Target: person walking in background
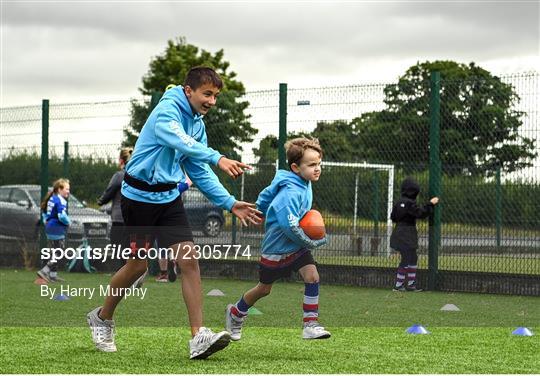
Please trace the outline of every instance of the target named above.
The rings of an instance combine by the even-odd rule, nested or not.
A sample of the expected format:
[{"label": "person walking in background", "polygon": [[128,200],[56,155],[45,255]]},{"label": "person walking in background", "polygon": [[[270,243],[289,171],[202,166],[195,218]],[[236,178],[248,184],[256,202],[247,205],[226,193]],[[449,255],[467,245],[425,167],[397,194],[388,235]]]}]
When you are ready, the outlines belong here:
[{"label": "person walking in background", "polygon": [[420,185],[412,178],[408,177],[402,182],[401,189],[401,197],[394,205],[391,214],[391,219],[395,224],[390,240],[390,246],[401,254],[401,260],[397,272],[395,285],[393,291],[413,291],[418,292],[423,290],[417,287],[416,282],[418,235],[416,224],[416,220],[426,218],[433,212],[433,208],[439,201],[438,197],[433,197],[429,202],[422,206],[417,205],[416,199],[420,191]]},{"label": "person walking in background", "polygon": [[[118,161],[120,170],[114,173],[109,182],[108,186],[97,201],[97,204],[101,206],[111,202],[111,219],[110,240],[111,246],[119,246],[122,241],[122,234],[124,225],[124,221],[122,216],[120,204],[121,196],[121,185],[124,178],[125,171],[124,169],[131,156],[133,149],[131,148],[122,148],[120,152],[119,159]],[[125,264],[125,260],[121,259],[122,265]]]}]

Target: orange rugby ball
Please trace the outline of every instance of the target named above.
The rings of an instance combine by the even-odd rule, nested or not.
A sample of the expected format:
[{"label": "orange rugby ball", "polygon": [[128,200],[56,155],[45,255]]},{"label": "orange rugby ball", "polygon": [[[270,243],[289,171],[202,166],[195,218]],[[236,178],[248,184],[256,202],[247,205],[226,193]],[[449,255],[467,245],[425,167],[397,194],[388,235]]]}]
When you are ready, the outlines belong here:
[{"label": "orange rugby ball", "polygon": [[310,239],[317,240],[324,238],[326,233],[323,219],[321,214],[316,210],[309,210],[299,222],[300,226],[305,233]]}]

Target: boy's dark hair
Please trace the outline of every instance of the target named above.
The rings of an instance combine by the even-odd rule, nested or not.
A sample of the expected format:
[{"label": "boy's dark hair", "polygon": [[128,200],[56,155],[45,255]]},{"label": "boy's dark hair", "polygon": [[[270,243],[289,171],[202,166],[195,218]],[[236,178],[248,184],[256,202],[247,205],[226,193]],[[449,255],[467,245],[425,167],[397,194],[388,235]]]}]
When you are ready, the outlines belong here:
[{"label": "boy's dark hair", "polygon": [[223,87],[223,82],[218,74],[212,68],[200,66],[201,67],[197,67],[191,68],[186,77],[184,82],[184,86],[190,86],[193,90],[197,90],[201,86],[205,84],[210,84],[217,88],[221,90]]},{"label": "boy's dark hair", "polygon": [[318,139],[314,138],[310,139],[311,138],[299,137],[301,138],[296,138],[289,141],[285,144],[286,153],[287,157],[287,161],[289,169],[294,162],[298,166],[304,154],[307,149],[311,149],[317,151],[322,159],[323,155],[322,149],[319,143]]}]

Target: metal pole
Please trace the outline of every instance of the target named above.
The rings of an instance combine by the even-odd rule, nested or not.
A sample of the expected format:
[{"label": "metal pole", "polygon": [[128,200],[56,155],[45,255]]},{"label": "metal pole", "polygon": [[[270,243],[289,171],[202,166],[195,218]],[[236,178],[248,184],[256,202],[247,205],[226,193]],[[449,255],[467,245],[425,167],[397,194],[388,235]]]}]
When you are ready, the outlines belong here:
[{"label": "metal pole", "polygon": [[501,168],[499,163],[496,168],[496,226],[496,243],[497,247],[501,247],[501,239],[502,217],[502,195],[501,172]]},{"label": "metal pole", "polygon": [[285,144],[287,137],[287,83],[279,83],[279,128],[278,149],[279,169],[286,169],[286,161]]},{"label": "metal pole", "polygon": [[[430,197],[436,196],[440,196],[441,180],[440,141],[440,72],[431,72],[430,109],[430,133],[429,138],[430,142],[429,149],[429,193]],[[435,205],[434,213],[429,220],[429,235],[428,258],[428,267],[429,271],[428,280],[428,289],[433,290],[438,289],[438,258],[441,230],[441,219],[440,205]]]},{"label": "metal pole", "polygon": [[359,173],[357,172],[355,176],[355,187],[354,206],[353,225],[353,233],[356,238],[357,232],[357,217],[358,197],[358,187]]},{"label": "metal pole", "polygon": [[69,143],[70,142],[66,141],[64,143],[64,149],[63,168],[63,176],[64,178],[68,178],[69,172]]},{"label": "metal pole", "polygon": [[[45,98],[42,102],[42,134],[41,157],[41,169],[40,173],[41,195],[42,200],[48,192],[49,170],[48,166],[49,132],[49,100]],[[39,244],[40,250],[46,247],[46,239],[44,226],[40,224],[40,229]]]}]

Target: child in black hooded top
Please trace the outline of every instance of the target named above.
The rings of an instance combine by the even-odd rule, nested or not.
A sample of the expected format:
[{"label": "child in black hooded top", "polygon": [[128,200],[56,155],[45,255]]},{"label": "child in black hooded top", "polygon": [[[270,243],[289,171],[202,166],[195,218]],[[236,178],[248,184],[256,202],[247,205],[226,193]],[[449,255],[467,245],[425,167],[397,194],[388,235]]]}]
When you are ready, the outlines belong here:
[{"label": "child in black hooded top", "polygon": [[[425,206],[417,206],[416,199],[420,191],[418,183],[413,179],[409,177],[402,182],[401,189],[401,197],[394,205],[391,214],[391,220],[396,223],[390,239],[390,246],[401,254],[401,261],[398,268],[394,291],[422,291],[416,287],[416,280],[418,237],[416,226],[416,219],[420,219],[427,218],[433,211],[434,206],[439,202],[438,197],[433,197]],[[404,284],[407,278],[407,285]]]}]

